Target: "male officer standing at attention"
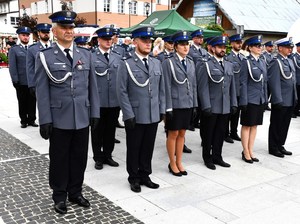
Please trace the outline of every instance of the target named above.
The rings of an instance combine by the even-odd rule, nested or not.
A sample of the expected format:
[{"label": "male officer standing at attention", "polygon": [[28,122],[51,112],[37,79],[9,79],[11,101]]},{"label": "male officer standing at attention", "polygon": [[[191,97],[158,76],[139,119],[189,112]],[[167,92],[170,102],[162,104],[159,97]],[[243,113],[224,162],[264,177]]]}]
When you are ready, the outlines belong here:
[{"label": "male officer standing at attention", "polygon": [[191,35],[193,43],[192,44],[190,48],[189,54],[193,59],[196,66],[197,60],[207,56],[207,52],[203,47],[202,49],[203,40],[204,42],[203,35],[203,31],[201,30],[197,30],[193,32],[192,31]]},{"label": "male officer standing at attention", "polygon": [[269,41],[265,43],[264,42],[265,50],[261,56],[265,61],[267,66],[269,66],[270,63],[274,56],[273,55],[274,43],[273,41]]},{"label": "male officer standing at attention", "polygon": [[[227,55],[227,60],[233,64],[233,68],[235,83],[236,89],[237,103],[239,103],[240,89],[240,80],[239,82],[240,76],[241,64],[244,57],[240,52],[240,51],[242,47],[243,39],[243,35],[241,34],[236,34],[229,37],[229,40],[232,48],[231,52]],[[240,141],[241,141],[241,138],[239,137],[237,128],[240,115],[240,111],[238,108],[235,114],[230,115],[226,131],[224,140],[229,143],[233,143],[233,140]],[[230,130],[229,132],[229,128],[230,126]]]},{"label": "male officer standing at attention", "polygon": [[37,54],[36,65],[37,84],[36,87],[40,125],[40,134],[45,139],[50,139],[49,155],[50,159],[49,176],[49,184],[53,191],[52,197],[54,201],[54,208],[56,212],[63,214],[67,213],[66,200],[68,196],[69,201],[83,207],[90,207],[89,201],[82,196],[82,187],[87,161],[89,134],[89,123],[93,129],[99,120],[100,111],[99,98],[91,52],[87,48],[76,47],[73,42],[74,32],[74,21],[77,14],[71,11],[58,11],[49,16],[53,23],[52,32],[57,41],[53,46],[41,51]]},{"label": "male officer standing at attention", "polygon": [[26,65],[27,72],[28,86],[32,95],[35,96],[35,87],[36,83],[35,70],[35,60],[37,52],[41,51],[43,49],[50,47],[51,45],[50,40],[49,42],[50,36],[50,29],[52,25],[45,23],[41,23],[36,25],[36,29],[38,33],[38,35],[40,39],[37,43],[30,46],[27,52]]},{"label": "male officer standing at attention", "polygon": [[293,47],[292,38],[286,37],[275,42],[277,45],[278,51],[278,55],[274,57],[270,64],[268,68],[268,82],[271,95],[271,113],[269,131],[268,148],[269,146],[269,154],[282,158],[286,155],[292,155],[292,152],[286,150],[284,146],[287,136],[290,123],[294,108],[298,99],[297,100],[296,83],[296,79],[295,68],[292,60],[288,58],[290,52]]},{"label": "male officer standing at attention", "polygon": [[[292,60],[294,64],[296,71],[296,81],[297,95],[299,98],[300,94],[300,42],[299,42],[295,44],[296,46],[296,51],[295,53],[290,55],[290,57]],[[293,115],[295,117],[300,116],[300,111],[299,113],[300,107],[300,102],[298,101],[297,105],[295,107]]]},{"label": "male officer standing at attention", "polygon": [[153,31],[153,27],[140,27],[131,32],[134,39],[135,50],[132,56],[121,62],[118,69],[117,84],[117,92],[119,101],[123,114],[123,119],[125,123],[127,154],[126,162],[127,166],[127,171],[129,175],[128,179],[132,191],[137,192],[141,191],[140,185],[144,185],[150,188],[157,189],[159,185],[151,181],[149,176],[152,172],[151,163],[155,141],[158,124],[161,120],[162,114],[165,114],[165,100],[164,79],[161,64],[159,60],[148,56],[151,51]]},{"label": "male officer standing at attention", "polygon": [[103,167],[103,163],[113,167],[117,167],[120,165],[112,159],[112,153],[114,149],[116,125],[117,125],[120,108],[116,92],[116,86],[117,70],[121,60],[122,60],[122,56],[117,52],[111,49],[113,32],[113,28],[101,28],[96,31],[98,38],[98,48],[93,53],[93,62],[95,66],[95,71],[100,102],[100,122],[96,128],[91,132],[93,153],[94,155],[95,169],[101,170]]},{"label": "male officer standing at attention", "polygon": [[15,87],[17,95],[19,111],[19,116],[21,120],[21,128],[25,128],[29,125],[35,127],[39,126],[35,123],[36,117],[36,100],[34,96],[30,94],[30,91],[28,87],[28,81],[26,71],[26,58],[28,47],[29,37],[32,30],[28,27],[21,27],[16,30],[18,37],[20,41],[20,44],[12,46],[9,52],[9,70],[11,77],[14,88]]},{"label": "male officer standing at attention", "polygon": [[205,165],[210,169],[214,170],[216,169],[215,164],[225,167],[230,167],[230,164],[223,161],[222,154],[222,150],[225,132],[226,127],[230,113],[234,114],[237,109],[237,102],[233,71],[233,67],[231,63],[223,59],[225,55],[227,41],[227,37],[223,36],[219,36],[212,39],[210,42],[214,56],[208,60],[197,64],[196,68],[198,89],[198,96],[200,100],[203,117],[201,121],[200,133],[202,138],[203,150],[202,154]]}]

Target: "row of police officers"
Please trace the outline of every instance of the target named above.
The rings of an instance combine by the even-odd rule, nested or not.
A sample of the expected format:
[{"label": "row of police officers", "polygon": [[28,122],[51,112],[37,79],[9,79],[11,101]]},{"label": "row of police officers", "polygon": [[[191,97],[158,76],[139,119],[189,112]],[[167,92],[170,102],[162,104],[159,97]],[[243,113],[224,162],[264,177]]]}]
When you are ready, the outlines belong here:
[{"label": "row of police officers", "polygon": [[[267,85],[270,89],[272,109],[269,133],[269,153],[279,157],[292,154],[284,146],[292,113],[297,101],[295,67],[299,65],[297,52],[292,60],[287,57],[291,52],[292,42],[287,38],[277,41],[279,55],[268,62],[261,54],[262,35],[251,37],[245,41],[250,56],[245,57],[239,53],[242,35],[235,35],[229,38],[234,50],[226,57],[227,37],[219,36],[206,39],[208,51],[202,49],[203,35],[201,29],[192,33],[193,45],[189,45],[190,36],[188,32],[180,31],[171,36],[164,37],[166,49],[155,58],[150,55],[154,31],[152,27],[139,27],[132,32],[135,50],[125,54],[123,49],[113,44],[114,29],[110,28],[101,28],[96,31],[98,38],[98,48],[92,52],[85,48],[75,46],[73,41],[75,12],[61,11],[53,14],[49,17],[52,21],[52,32],[57,41],[53,43],[49,42],[50,24],[37,26],[41,40],[26,51],[30,30],[26,27],[18,28],[18,33],[21,44],[12,48],[10,55],[10,73],[17,92],[22,127],[29,125],[35,126],[35,113],[30,105],[35,105],[35,95],[38,104],[40,131],[42,137],[49,140],[50,169],[49,184],[53,191],[54,208],[56,212],[63,214],[67,213],[66,199],[83,207],[89,207],[91,203],[82,195],[82,187],[87,160],[89,129],[90,125],[95,169],[102,169],[104,163],[114,167],[119,165],[112,157],[117,119],[121,107],[125,124],[127,153],[126,158],[126,167],[131,191],[140,192],[143,185],[153,189],[159,188],[159,184],[153,182],[150,177],[152,170],[151,163],[158,124],[163,119],[167,130],[167,148],[169,159],[168,169],[172,175],[179,177],[189,175],[182,165],[182,154],[186,130],[191,122],[200,126],[203,151],[202,155],[205,165],[210,169],[216,169],[215,165],[230,167],[223,159],[222,154],[223,141],[227,134],[228,122],[232,122],[230,135],[237,139],[238,108],[242,109],[241,120],[242,130],[241,134],[243,150],[242,159],[249,164],[258,161],[253,152],[253,146],[256,133],[256,126],[262,124],[264,108],[268,102]],[[32,96],[32,104],[21,98],[26,95]]]}]

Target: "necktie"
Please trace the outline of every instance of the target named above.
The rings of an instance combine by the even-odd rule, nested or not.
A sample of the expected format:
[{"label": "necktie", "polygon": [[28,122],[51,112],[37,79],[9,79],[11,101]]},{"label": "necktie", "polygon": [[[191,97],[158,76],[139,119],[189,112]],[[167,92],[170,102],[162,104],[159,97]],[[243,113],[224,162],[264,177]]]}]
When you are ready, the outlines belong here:
[{"label": "necktie", "polygon": [[185,70],[186,71],[187,71],[187,67],[185,61],[185,60],[184,58],[181,62]]},{"label": "necktie", "polygon": [[48,46],[49,45],[45,44],[45,48],[48,48]]},{"label": "necktie", "polygon": [[200,55],[202,55],[202,52],[200,47],[199,50]]},{"label": "necktie", "polygon": [[240,53],[237,54],[239,55],[237,55],[240,61],[242,60]]},{"label": "necktie", "polygon": [[69,52],[71,50],[69,49],[64,49],[65,53],[66,51],[66,56],[70,62],[72,66],[73,63],[73,60]]},{"label": "necktie", "polygon": [[27,52],[27,46],[28,45],[24,46],[24,47]]},{"label": "necktie", "polygon": [[223,69],[224,69],[224,65],[223,65],[222,61],[219,61],[220,64]]},{"label": "necktie", "polygon": [[109,62],[108,53],[106,52],[105,51],[104,55],[107,61],[108,62]]},{"label": "necktie", "polygon": [[145,66],[148,71],[149,69],[147,61],[147,58],[143,58],[142,60],[144,61]]}]

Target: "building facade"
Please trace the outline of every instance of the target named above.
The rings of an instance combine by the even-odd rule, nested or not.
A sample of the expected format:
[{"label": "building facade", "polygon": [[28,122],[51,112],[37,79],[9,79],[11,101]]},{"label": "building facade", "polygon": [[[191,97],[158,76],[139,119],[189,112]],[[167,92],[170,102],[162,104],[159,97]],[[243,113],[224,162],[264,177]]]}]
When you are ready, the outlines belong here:
[{"label": "building facade", "polygon": [[[72,0],[68,1],[65,1],[69,7],[73,9],[73,11],[78,12],[78,17],[87,19],[87,24],[95,24],[100,26],[104,26],[108,24],[114,24],[118,27],[122,27],[123,28],[127,27],[132,26],[142,21],[147,17],[147,13],[150,14],[154,11],[163,10],[167,10],[171,8],[171,0]],[[36,17],[38,21],[38,23],[43,22],[51,22],[48,18],[53,12],[61,10],[61,5],[60,0],[19,0],[20,15],[22,15],[22,5],[24,5],[26,12],[29,16]],[[149,3],[149,11],[146,10],[147,7],[144,7]]]}]

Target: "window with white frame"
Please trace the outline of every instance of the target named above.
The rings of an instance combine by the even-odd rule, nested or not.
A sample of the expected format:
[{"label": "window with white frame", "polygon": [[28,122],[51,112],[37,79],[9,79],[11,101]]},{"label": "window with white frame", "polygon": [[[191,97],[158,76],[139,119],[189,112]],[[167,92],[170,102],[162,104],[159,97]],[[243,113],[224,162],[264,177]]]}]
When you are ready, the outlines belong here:
[{"label": "window with white frame", "polygon": [[34,4],[34,8],[35,14],[38,14],[38,6],[36,1]]},{"label": "window with white frame", "polygon": [[110,12],[110,0],[104,0],[104,12]]},{"label": "window with white frame", "polygon": [[19,18],[17,17],[10,17],[11,25],[17,25],[19,20]]},{"label": "window with white frame", "polygon": [[131,14],[137,15],[135,14],[137,14],[137,2],[135,1],[133,2],[132,3],[131,10]]},{"label": "window with white frame", "polygon": [[118,0],[118,13],[124,13],[124,0]]},{"label": "window with white frame", "polygon": [[45,0],[45,12],[48,13],[49,13],[49,5],[48,0]]}]

